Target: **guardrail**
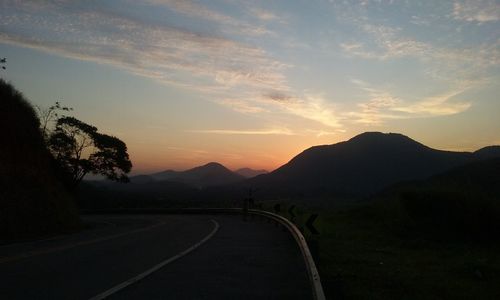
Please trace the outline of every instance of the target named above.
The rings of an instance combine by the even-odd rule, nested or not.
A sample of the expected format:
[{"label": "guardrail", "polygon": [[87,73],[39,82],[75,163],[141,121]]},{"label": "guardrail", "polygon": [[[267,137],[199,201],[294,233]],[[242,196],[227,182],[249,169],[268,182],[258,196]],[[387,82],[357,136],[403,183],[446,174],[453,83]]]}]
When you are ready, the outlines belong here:
[{"label": "guardrail", "polygon": [[[305,238],[297,227],[287,219],[279,215],[269,212],[260,210],[250,209],[246,211],[251,214],[267,217],[283,225],[292,235],[296,241],[299,247],[305,262],[313,293],[313,299],[318,300],[322,300],[326,299],[321,283],[319,274]],[[182,208],[178,209],[107,209],[82,211],[83,214],[167,214],[242,214],[246,212],[241,208]]]},{"label": "guardrail", "polygon": [[248,213],[264,216],[273,219],[281,224],[286,227],[295,239],[298,244],[306,264],[306,267],[311,284],[313,292],[313,298],[319,300],[325,299],[324,292],[321,283],[319,273],[316,267],[315,263],[308,246],[304,237],[298,228],[292,223],[287,219],[279,215],[270,212],[258,210],[249,210]]}]

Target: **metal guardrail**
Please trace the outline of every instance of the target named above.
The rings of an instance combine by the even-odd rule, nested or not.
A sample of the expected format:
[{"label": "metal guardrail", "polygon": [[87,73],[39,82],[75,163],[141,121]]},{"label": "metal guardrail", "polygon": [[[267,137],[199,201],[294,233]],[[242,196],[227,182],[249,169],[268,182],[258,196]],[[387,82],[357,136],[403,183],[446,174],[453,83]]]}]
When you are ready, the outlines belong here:
[{"label": "metal guardrail", "polygon": [[317,300],[325,300],[325,295],[321,283],[319,273],[316,267],[315,263],[308,246],[306,241],[304,237],[298,228],[292,223],[287,219],[279,215],[270,212],[258,210],[249,210],[249,214],[250,213],[267,217],[273,219],[281,224],[286,227],[295,239],[298,244],[306,264],[306,267],[311,284],[313,293],[313,298]]},{"label": "metal guardrail", "polygon": [[[304,237],[298,228],[291,222],[287,219],[279,215],[265,211],[252,209],[248,209],[247,212],[251,214],[267,217],[283,225],[292,235],[298,244],[304,260],[311,285],[313,294],[313,299],[318,300],[322,300],[326,299],[321,283],[319,273],[316,267],[314,260]],[[82,211],[83,214],[167,214],[243,214],[245,211],[241,208],[181,208],[179,209],[110,209],[90,210]]]}]

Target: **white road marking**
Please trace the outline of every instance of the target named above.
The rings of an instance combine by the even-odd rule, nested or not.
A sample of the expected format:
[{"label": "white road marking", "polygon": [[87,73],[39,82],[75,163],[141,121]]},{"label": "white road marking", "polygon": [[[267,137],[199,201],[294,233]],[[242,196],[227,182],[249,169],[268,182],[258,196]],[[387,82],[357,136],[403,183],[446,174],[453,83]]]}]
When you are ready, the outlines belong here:
[{"label": "white road marking", "polygon": [[184,256],[197,248],[203,244],[211,238],[218,230],[220,226],[215,220],[211,219],[215,226],[213,230],[205,237],[201,240],[187,249],[181,252],[176,255],[165,260],[144,272],[121,283],[104,292],[97,295],[88,300],[99,300],[104,299],[117,292],[137,282],[150,275],[161,268],[170,263]]}]

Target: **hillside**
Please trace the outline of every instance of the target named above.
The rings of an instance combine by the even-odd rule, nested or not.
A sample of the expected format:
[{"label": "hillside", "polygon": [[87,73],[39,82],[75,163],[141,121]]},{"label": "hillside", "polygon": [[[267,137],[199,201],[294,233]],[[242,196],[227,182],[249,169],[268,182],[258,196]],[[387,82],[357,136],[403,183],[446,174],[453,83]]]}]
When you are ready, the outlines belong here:
[{"label": "hillside", "polygon": [[500,156],[500,147],[490,147],[474,152],[455,152],[432,149],[401,134],[389,133],[367,132],[354,137],[347,141],[331,145],[317,146],[309,148],[298,155],[285,165],[266,175],[261,175],[247,181],[249,185],[279,194],[295,195],[299,194],[312,195],[330,194],[343,195],[367,195],[378,191],[394,183],[404,181],[422,179],[460,165],[487,157]]},{"label": "hillside", "polygon": [[39,129],[39,120],[32,107],[23,96],[10,85],[0,79],[0,124],[4,134],[0,148],[0,239],[15,239],[72,230],[79,227],[79,220],[73,200],[56,177],[55,169],[50,155],[45,147],[42,135]]},{"label": "hillside", "polygon": [[485,160],[472,162],[422,180],[399,183],[374,196],[372,204],[368,205],[365,210],[374,218],[381,222],[386,223],[387,227],[399,231],[405,231],[405,235],[418,233],[440,239],[459,239],[493,241],[499,241],[498,237],[500,233],[500,157]]}]

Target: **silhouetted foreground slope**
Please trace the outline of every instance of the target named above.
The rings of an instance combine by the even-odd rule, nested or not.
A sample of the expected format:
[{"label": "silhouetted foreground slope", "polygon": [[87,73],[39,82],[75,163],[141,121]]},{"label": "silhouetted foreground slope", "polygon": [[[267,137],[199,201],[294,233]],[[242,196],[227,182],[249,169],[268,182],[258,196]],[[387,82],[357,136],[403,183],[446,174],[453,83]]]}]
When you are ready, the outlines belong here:
[{"label": "silhouetted foreground slope", "polygon": [[0,127],[4,131],[0,149],[0,239],[13,239],[75,229],[79,227],[78,215],[70,197],[56,177],[50,155],[46,149],[39,127],[39,121],[34,110],[21,94],[10,85],[0,79]]},{"label": "silhouetted foreground slope", "polygon": [[397,184],[376,195],[368,202],[360,202],[350,205],[343,205],[321,212],[319,265],[324,291],[333,299],[500,299],[500,262],[498,254],[500,250],[500,157],[463,165],[424,180]]},{"label": "silhouetted foreground slope", "polygon": [[289,163],[266,175],[261,175],[246,181],[249,185],[279,194],[286,194],[290,195],[303,193],[307,196],[321,194],[352,195],[364,195],[376,192],[394,183],[410,180],[423,179],[451,168],[473,161],[489,157],[500,156],[500,147],[494,146],[485,148],[473,153],[467,152],[456,152],[436,150],[419,143],[401,134],[370,132],[361,134],[347,141],[329,145],[311,147],[295,157]]},{"label": "silhouetted foreground slope", "polygon": [[409,217],[411,225],[422,231],[443,236],[475,238],[481,238],[492,241],[498,241],[500,232],[500,157],[486,160],[473,162],[434,176],[424,181],[412,182],[396,185],[380,195],[389,199],[397,198],[403,213]]}]

